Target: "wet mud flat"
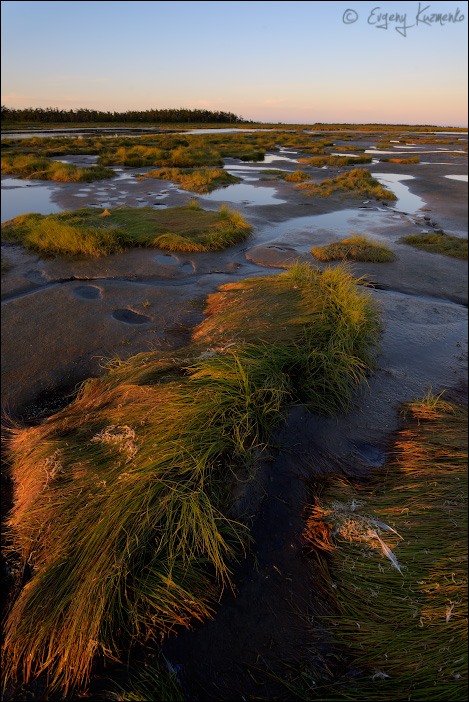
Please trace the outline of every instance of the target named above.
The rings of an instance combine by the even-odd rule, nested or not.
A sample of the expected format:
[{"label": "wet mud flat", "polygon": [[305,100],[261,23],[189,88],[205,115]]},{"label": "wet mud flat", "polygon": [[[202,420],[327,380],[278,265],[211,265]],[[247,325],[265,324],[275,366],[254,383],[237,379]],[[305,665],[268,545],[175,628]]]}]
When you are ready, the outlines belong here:
[{"label": "wet mud flat", "polygon": [[[383,336],[377,370],[349,414],[331,418],[313,416],[300,406],[294,407],[272,443],[283,447],[258,466],[258,480],[245,507],[252,515],[253,555],[239,567],[236,597],[226,592],[212,620],[167,641],[164,651],[191,699],[273,698],[280,690],[263,675],[256,683],[256,670],[276,669],[279,659],[288,664],[309,647],[311,628],[311,594],[317,574],[303,553],[304,507],[308,500],[308,482],[330,471],[362,477],[384,461],[388,443],[399,422],[398,406],[432,389],[436,393],[459,384],[467,378],[467,262],[427,253],[398,243],[400,237],[439,227],[449,234],[468,235],[464,183],[443,178],[449,173],[461,174],[465,165],[452,160],[448,166],[377,164],[370,171],[415,176],[404,182],[410,192],[422,198],[422,209],[409,213],[397,203],[359,202],[338,198],[307,198],[288,183],[249,181],[253,188],[268,188],[277,203],[257,204],[253,201],[225,201],[240,210],[254,227],[254,234],[244,243],[220,253],[181,254],[141,248],[95,260],[43,259],[16,246],[3,247],[12,266],[3,277],[3,405],[12,417],[44,416],[55,392],[60,397],[88,376],[104,373],[104,359],[123,358],[155,348],[181,348],[189,341],[191,329],[203,319],[204,299],[220,285],[247,277],[273,275],[296,260],[312,261],[308,249],[343,238],[347,233],[362,232],[387,244],[398,257],[390,264],[353,264],[356,275],[365,275],[377,285],[372,293],[382,309]],[[149,204],[173,206],[186,203],[191,194],[157,181],[141,182],[125,177],[113,182],[54,186],[53,200],[61,208]],[[334,175],[334,170],[312,169],[314,181]],[[218,210],[221,202],[200,196],[201,206]],[[273,160],[265,167],[296,169],[295,164]],[[249,177],[256,178],[260,165],[243,164]],[[326,604],[316,598],[317,615],[325,612]]]}]

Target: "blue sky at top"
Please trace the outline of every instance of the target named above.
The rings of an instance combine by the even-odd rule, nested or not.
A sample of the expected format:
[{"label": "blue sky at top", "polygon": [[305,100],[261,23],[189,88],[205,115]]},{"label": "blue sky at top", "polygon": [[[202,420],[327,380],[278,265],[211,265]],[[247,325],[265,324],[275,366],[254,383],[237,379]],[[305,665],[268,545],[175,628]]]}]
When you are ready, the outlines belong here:
[{"label": "blue sky at top", "polygon": [[[373,9],[379,7],[370,21],[380,12],[406,14],[406,25],[415,24],[420,2],[348,2],[56,2],[2,2],[2,103],[14,107],[57,106],[62,108],[85,107],[114,110],[183,107],[229,110],[255,120],[311,123],[322,121],[418,123],[452,125],[467,125],[467,2],[420,3],[420,8],[428,8],[424,14],[445,13],[464,15],[462,22],[408,27],[405,37],[394,29],[403,23],[389,22],[386,30],[368,22]],[[346,25],[342,19],[347,8],[355,12],[356,21]]]}]

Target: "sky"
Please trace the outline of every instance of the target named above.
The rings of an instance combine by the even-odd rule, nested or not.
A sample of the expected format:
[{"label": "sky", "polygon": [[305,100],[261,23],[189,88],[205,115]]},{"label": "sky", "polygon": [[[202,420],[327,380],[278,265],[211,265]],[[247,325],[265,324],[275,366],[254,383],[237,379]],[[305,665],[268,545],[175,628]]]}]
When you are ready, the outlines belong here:
[{"label": "sky", "polygon": [[380,2],[279,2],[208,2],[96,1],[42,2],[2,1],[2,104],[11,107],[56,107],[63,109],[83,107],[114,111],[177,108],[181,107],[229,111],[253,121],[311,124],[317,122],[420,124],[467,127],[467,54],[468,2]]}]

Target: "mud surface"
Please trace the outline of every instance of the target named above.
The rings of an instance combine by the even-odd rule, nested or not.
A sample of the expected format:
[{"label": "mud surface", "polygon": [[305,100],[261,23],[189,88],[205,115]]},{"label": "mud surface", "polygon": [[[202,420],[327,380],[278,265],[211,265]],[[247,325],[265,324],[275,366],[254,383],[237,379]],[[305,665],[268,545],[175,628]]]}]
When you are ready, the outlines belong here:
[{"label": "mud surface", "polygon": [[[227,158],[252,187],[248,201],[231,202],[254,227],[254,234],[244,243],[220,253],[172,254],[152,249],[138,249],[99,259],[43,259],[16,246],[2,246],[2,255],[10,264],[2,285],[3,336],[2,403],[12,417],[38,416],[82,379],[104,372],[105,359],[130,356],[154,348],[174,348],[188,343],[192,326],[202,321],[203,300],[221,284],[253,276],[277,274],[297,259],[311,261],[308,249],[335,241],[350,233],[367,234],[388,245],[397,254],[396,262],[386,264],[354,264],[354,271],[377,284],[369,292],[382,308],[383,333],[378,368],[349,414],[328,419],[309,414],[301,407],[293,407],[273,443],[283,446],[267,461],[262,461],[248,501],[235,508],[252,516],[253,552],[236,573],[236,596],[225,592],[213,620],[167,641],[165,651],[191,699],[236,699],[273,698],[278,692],[275,683],[255,671],[276,667],[278,660],[291,661],[309,646],[310,636],[311,591],[315,576],[312,566],[303,556],[301,538],[308,480],[324,472],[345,470],[361,474],[384,462],[389,439],[399,422],[398,405],[422,396],[430,387],[435,394],[467,379],[467,262],[419,251],[397,242],[401,236],[440,229],[449,234],[467,236],[466,184],[443,176],[466,174],[467,156],[440,151],[438,146],[424,145],[421,164],[405,165],[380,162],[368,165],[370,172],[411,175],[415,178],[402,181],[410,192],[424,199],[423,209],[407,213],[398,202],[387,204],[336,197],[325,199],[309,198],[290,183],[258,180],[260,167],[296,171],[295,153],[272,154],[268,164],[246,164]],[[169,206],[185,204],[191,195],[166,182],[133,180],[135,169],[103,183],[54,185],[51,202],[61,209],[131,205]],[[259,205],[255,202],[255,188],[270,188],[278,204]],[[313,180],[320,181],[345,169],[311,169]],[[221,202],[199,197],[201,206],[218,210]],[[362,139],[356,142],[361,147],[375,145]],[[319,597],[312,608],[322,609]]]}]

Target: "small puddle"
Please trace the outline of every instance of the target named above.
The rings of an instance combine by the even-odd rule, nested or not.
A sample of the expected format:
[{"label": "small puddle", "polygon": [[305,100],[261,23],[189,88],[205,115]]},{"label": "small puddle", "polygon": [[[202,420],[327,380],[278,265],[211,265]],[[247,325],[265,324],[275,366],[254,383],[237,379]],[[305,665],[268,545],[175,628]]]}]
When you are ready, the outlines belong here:
[{"label": "small puddle", "polygon": [[284,222],[270,224],[256,230],[254,246],[277,241],[282,242],[282,244],[271,244],[283,248],[290,243],[297,251],[309,251],[310,247],[317,241],[318,237],[323,238],[332,235],[334,239],[355,232],[377,236],[377,232],[382,232],[386,227],[395,227],[395,221],[390,217],[392,210],[378,210],[374,208],[348,209],[317,215],[311,215],[290,219]]},{"label": "small puddle", "polygon": [[151,318],[134,312],[128,309],[117,309],[113,311],[111,316],[118,321],[126,324],[133,325],[137,325],[144,324],[152,322]]},{"label": "small puddle", "polygon": [[57,162],[61,162],[70,165],[74,165],[80,167],[88,167],[95,166],[97,163],[98,155],[70,155],[72,156],[61,158],[53,158],[50,160]]},{"label": "small puddle", "polygon": [[221,190],[217,190],[209,194],[201,195],[201,198],[213,201],[222,202],[230,202],[239,204],[254,205],[267,205],[284,204],[286,201],[276,197],[276,190],[271,188],[260,187],[242,183],[228,186]]},{"label": "small puddle", "polygon": [[2,192],[1,205],[1,221],[4,222],[9,220],[22,214],[31,213],[39,213],[45,215],[61,212],[64,208],[51,201],[51,197],[57,192],[58,186],[54,184],[53,186],[45,185],[34,185],[13,179],[2,180],[2,189],[7,188]]},{"label": "small puddle", "polygon": [[352,453],[357,453],[365,464],[371,467],[381,467],[386,462],[386,452],[381,448],[362,441],[355,441],[350,442],[352,449]]},{"label": "small puddle", "polygon": [[74,295],[82,299],[93,300],[97,299],[101,297],[101,293],[100,289],[94,286],[88,285],[80,286],[73,289],[72,292]]},{"label": "small puddle", "polygon": [[179,261],[173,256],[169,254],[158,254],[154,256],[153,255],[154,260],[161,265],[178,265]]}]

